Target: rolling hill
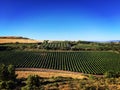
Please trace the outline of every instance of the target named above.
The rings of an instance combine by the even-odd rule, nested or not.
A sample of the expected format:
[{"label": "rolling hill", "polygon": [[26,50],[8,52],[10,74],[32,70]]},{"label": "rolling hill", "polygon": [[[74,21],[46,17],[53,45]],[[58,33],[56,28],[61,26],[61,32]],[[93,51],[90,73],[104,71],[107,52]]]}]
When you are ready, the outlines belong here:
[{"label": "rolling hill", "polygon": [[36,40],[23,37],[11,36],[4,36],[2,37],[1,35],[0,39],[0,43],[36,43],[41,42]]}]

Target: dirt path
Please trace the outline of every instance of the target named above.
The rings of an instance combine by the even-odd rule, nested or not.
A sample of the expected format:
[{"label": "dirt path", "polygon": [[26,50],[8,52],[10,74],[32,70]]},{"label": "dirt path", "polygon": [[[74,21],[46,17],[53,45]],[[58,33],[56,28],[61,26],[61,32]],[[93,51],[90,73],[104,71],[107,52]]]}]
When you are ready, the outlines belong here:
[{"label": "dirt path", "polygon": [[18,78],[25,77],[25,79],[28,75],[32,74],[32,75],[36,74],[34,75],[39,75],[41,77],[59,77],[57,76],[70,77],[79,79],[88,78],[82,73],[68,71],[58,70],[49,69],[45,69],[41,68],[43,69],[39,68],[16,68],[16,74],[18,74]]}]

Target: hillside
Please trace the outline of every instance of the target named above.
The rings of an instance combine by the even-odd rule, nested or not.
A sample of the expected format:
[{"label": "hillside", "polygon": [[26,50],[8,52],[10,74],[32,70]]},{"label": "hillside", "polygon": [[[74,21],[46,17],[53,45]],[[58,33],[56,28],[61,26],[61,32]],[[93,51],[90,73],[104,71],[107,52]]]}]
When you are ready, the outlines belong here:
[{"label": "hillside", "polygon": [[38,43],[39,41],[27,38],[23,37],[9,36],[3,36],[5,37],[0,37],[0,43]]}]

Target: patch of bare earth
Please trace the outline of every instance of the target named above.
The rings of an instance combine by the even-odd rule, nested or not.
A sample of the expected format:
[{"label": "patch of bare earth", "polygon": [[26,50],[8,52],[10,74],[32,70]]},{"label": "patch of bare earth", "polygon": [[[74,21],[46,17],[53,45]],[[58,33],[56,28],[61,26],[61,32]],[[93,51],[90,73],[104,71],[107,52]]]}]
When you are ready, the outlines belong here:
[{"label": "patch of bare earth", "polygon": [[58,70],[48,69],[34,68],[16,68],[16,74],[18,74],[18,78],[24,77],[25,78],[26,78],[30,75],[39,75],[41,77],[48,77],[46,78],[52,77],[56,77],[60,76],[65,77],[70,77],[79,79],[88,78],[82,73],[73,72],[67,71]]}]

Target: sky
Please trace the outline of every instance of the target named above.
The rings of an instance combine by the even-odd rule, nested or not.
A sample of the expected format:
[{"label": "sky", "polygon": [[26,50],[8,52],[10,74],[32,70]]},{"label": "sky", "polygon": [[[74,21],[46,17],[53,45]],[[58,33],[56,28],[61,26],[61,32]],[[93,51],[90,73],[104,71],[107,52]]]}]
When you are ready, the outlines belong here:
[{"label": "sky", "polygon": [[120,0],[0,0],[0,36],[21,36],[39,40],[84,40],[97,41],[116,40],[120,40]]}]

